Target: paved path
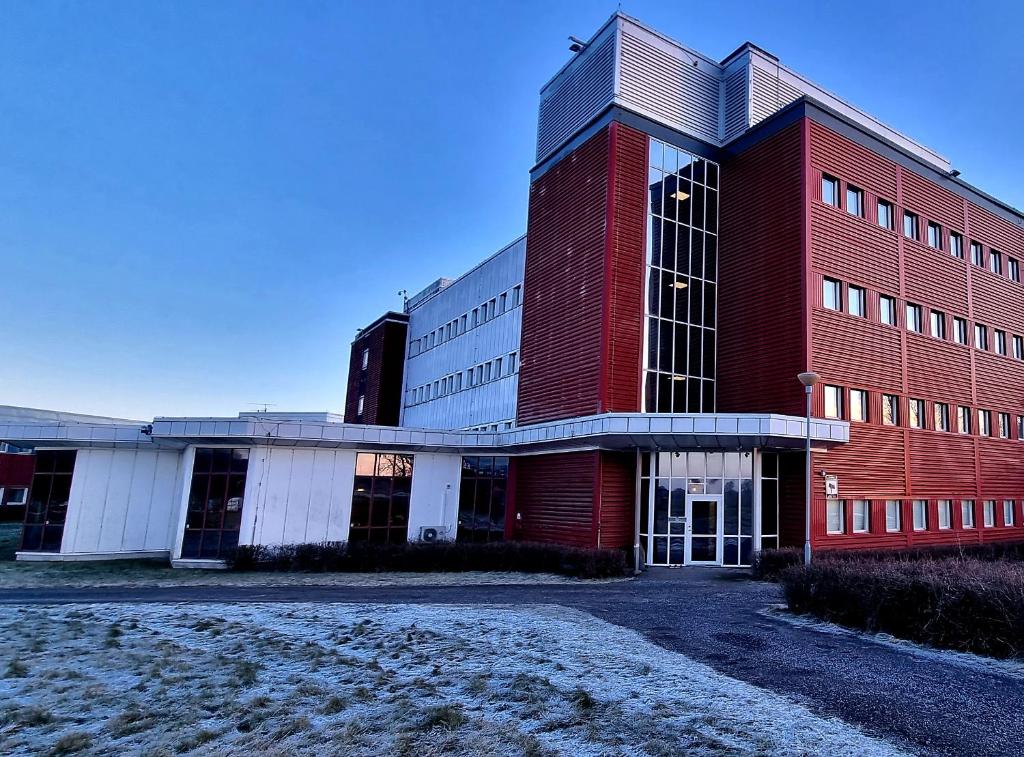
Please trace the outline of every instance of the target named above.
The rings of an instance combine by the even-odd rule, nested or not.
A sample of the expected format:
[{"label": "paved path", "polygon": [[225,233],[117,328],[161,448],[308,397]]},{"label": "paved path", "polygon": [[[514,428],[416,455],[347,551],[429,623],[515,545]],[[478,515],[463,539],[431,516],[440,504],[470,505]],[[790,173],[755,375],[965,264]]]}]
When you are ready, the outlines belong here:
[{"label": "paved path", "polygon": [[776,586],[752,582],[737,572],[692,569],[653,571],[635,581],[607,584],[369,588],[300,586],[288,587],[199,587],[47,589],[0,590],[0,604],[91,602],[346,602],[489,604],[549,603],[572,607],[641,632],[655,643],[708,664],[722,673],[795,697],[820,714],[833,715],[910,750],[926,754],[1019,755],[1024,751],[1024,677],[957,662],[946,655],[921,655],[852,635],[827,633],[765,616],[761,611],[782,599]]}]

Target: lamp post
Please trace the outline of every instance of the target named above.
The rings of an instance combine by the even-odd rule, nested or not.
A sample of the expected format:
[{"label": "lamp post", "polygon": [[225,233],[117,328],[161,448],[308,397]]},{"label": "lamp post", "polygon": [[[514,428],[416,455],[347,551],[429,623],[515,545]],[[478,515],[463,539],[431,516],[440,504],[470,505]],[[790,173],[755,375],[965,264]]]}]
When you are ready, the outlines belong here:
[{"label": "lamp post", "polygon": [[806,437],[805,454],[806,458],[805,469],[805,532],[804,555],[804,565],[810,565],[811,561],[811,430],[812,395],[814,385],[819,381],[820,377],[817,373],[809,371],[798,374],[797,378],[804,387],[806,399]]}]

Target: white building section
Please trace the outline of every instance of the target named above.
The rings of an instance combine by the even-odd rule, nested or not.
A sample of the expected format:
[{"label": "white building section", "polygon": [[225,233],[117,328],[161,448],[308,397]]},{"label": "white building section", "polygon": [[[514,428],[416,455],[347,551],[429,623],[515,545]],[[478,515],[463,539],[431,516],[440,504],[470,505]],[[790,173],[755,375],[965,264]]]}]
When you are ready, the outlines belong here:
[{"label": "white building section", "polygon": [[411,299],[407,306],[410,319],[401,422],[402,427],[425,428],[503,430],[515,425],[526,240],[523,236],[454,281],[441,280]]}]

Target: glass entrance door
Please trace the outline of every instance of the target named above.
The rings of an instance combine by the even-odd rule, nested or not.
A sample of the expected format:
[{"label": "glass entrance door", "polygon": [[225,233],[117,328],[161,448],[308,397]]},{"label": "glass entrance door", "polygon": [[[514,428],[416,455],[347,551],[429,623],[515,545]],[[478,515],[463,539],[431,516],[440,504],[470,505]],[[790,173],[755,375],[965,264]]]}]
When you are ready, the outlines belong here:
[{"label": "glass entrance door", "polygon": [[705,565],[722,565],[723,515],[723,495],[694,494],[686,497],[686,531],[685,548],[686,564]]}]

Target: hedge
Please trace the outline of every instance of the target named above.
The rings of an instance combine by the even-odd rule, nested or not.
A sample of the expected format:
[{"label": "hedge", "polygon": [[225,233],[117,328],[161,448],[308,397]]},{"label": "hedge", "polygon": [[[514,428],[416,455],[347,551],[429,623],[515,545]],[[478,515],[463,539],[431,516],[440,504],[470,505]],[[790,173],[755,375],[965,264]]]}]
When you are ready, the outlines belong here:
[{"label": "hedge", "polygon": [[471,543],[445,542],[430,544],[412,543],[386,544],[328,542],[312,544],[297,544],[277,546],[239,546],[229,567],[239,571],[362,572],[406,571],[415,572],[500,571],[553,573],[582,578],[600,578],[624,576],[632,574],[632,564],[626,551],[611,549],[588,549],[549,544],[521,542]]}]

